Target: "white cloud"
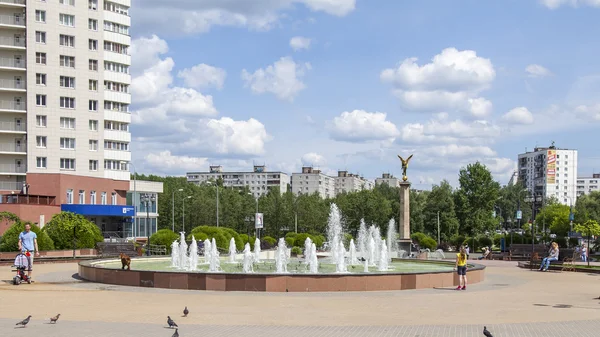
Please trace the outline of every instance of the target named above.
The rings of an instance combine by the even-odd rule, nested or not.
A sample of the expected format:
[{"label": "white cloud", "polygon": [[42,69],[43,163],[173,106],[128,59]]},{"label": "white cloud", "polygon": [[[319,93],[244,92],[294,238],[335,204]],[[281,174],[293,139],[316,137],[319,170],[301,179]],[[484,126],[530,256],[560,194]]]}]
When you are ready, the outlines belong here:
[{"label": "white cloud", "polygon": [[600,121],[600,104],[595,104],[597,105],[580,105],[575,108],[575,113],[580,116],[586,119],[594,121]]},{"label": "white cloud", "polygon": [[470,105],[470,109],[469,111],[472,116],[479,119],[484,118],[490,115],[492,111],[493,105],[490,101],[484,98],[469,98],[468,101]]},{"label": "white cloud", "polygon": [[151,27],[153,31],[166,32],[174,34],[195,34],[208,32],[214,26],[248,27],[255,30],[263,31],[268,30],[278,25],[280,20],[284,15],[283,11],[293,10],[295,4],[302,4],[312,11],[325,13],[336,16],[345,16],[354,10],[356,6],[356,0],[269,0],[259,1],[237,0],[202,0],[198,1],[182,0],[132,0],[132,10],[136,18],[141,31]]},{"label": "white cloud", "polygon": [[502,118],[505,121],[512,124],[522,124],[526,125],[533,124],[534,120],[533,114],[525,107],[517,107],[504,114]]},{"label": "white cloud", "polygon": [[350,112],[347,111],[336,117],[329,123],[328,128],[331,138],[337,140],[355,142],[360,142],[374,140],[389,140],[393,141],[399,134],[397,127],[391,122],[387,120],[387,114],[379,112],[369,112],[362,110],[354,110]]},{"label": "white cloud", "polygon": [[545,6],[550,9],[556,9],[564,5],[569,5],[573,7],[583,6],[600,7],[600,0],[539,0],[541,4]]},{"label": "white cloud", "polygon": [[[390,83],[394,86],[393,93],[401,102],[406,109],[416,111],[433,111],[443,109],[449,109],[473,112],[473,99],[477,103],[483,103],[482,99],[476,97],[479,93],[489,88],[496,75],[492,62],[488,59],[478,56],[474,50],[466,50],[460,51],[455,48],[446,48],[439,54],[433,57],[430,63],[421,66],[417,64],[417,58],[408,58],[401,62],[398,67],[385,69],[380,73],[380,78],[383,82]],[[479,104],[475,109],[477,113],[487,112],[488,108]]]},{"label": "white cloud", "polygon": [[184,172],[187,171],[197,170],[207,165],[207,158],[200,158],[185,156],[173,156],[169,150],[165,150],[155,153],[150,153],[145,156],[145,162],[156,172],[167,174],[174,171]]},{"label": "white cloud", "polygon": [[525,70],[528,76],[533,78],[537,78],[546,77],[552,75],[552,73],[546,68],[540,65],[536,64],[532,64],[527,66]]},{"label": "white cloud", "polygon": [[433,146],[426,148],[424,152],[431,155],[435,155],[445,157],[451,156],[454,157],[482,157],[491,157],[496,155],[496,152],[490,148],[486,146],[474,146],[451,144],[446,145]]},{"label": "white cloud", "polygon": [[476,120],[468,123],[461,120],[457,120],[449,121],[445,119],[432,119],[425,123],[410,123],[403,125],[400,131],[402,142],[421,144],[438,144],[459,143],[463,144],[467,142],[471,144],[479,144],[492,142],[501,134],[501,129],[497,126],[482,120]]},{"label": "white cloud", "polygon": [[299,64],[294,61],[291,57],[283,57],[271,65],[263,69],[261,68],[251,73],[244,69],[241,76],[245,82],[245,86],[250,88],[255,94],[272,93],[282,100],[293,101],[296,96],[306,87],[301,79],[311,67],[309,63]]},{"label": "white cloud", "polygon": [[295,51],[306,49],[306,50],[310,48],[312,40],[309,38],[304,37],[300,36],[296,36],[296,37],[291,38],[289,44],[291,48]]},{"label": "white cloud", "polygon": [[301,159],[302,164],[305,165],[318,167],[323,166],[327,163],[326,162],[325,158],[321,155],[314,152],[310,152],[303,155]]},{"label": "white cloud", "polygon": [[190,68],[183,69],[178,73],[178,77],[183,79],[185,84],[190,87],[198,89],[205,89],[210,87],[214,87],[218,89],[222,89],[226,78],[226,71],[223,69],[215,67],[202,63]]}]

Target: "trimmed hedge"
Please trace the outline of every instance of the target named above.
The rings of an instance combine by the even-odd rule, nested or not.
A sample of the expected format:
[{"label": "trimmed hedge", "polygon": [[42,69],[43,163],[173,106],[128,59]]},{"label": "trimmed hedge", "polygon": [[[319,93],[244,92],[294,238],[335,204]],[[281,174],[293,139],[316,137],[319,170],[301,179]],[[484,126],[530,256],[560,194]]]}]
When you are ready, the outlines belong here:
[{"label": "trimmed hedge", "polygon": [[187,240],[191,240],[193,234],[197,241],[203,240],[201,241],[208,239],[212,241],[213,237],[218,248],[225,251],[229,249],[229,243],[232,237],[233,237],[236,244],[236,249],[239,251],[243,250],[244,243],[239,233],[229,228],[222,227],[206,226],[199,226],[193,229],[192,229],[191,233],[187,235]]},{"label": "trimmed hedge", "polygon": [[435,251],[437,247],[437,241],[434,239],[423,233],[418,232],[411,234],[411,239],[417,241],[421,249],[425,249],[427,248],[431,251]]},{"label": "trimmed hedge", "polygon": [[161,245],[166,246],[167,254],[171,254],[171,246],[174,241],[178,240],[179,236],[178,234],[169,229],[162,229],[154,233],[150,238],[150,245]]},{"label": "trimmed hedge", "polygon": [[[18,221],[6,230],[0,241],[0,251],[5,252],[18,252],[18,240],[20,233],[25,230],[25,222]],[[37,234],[38,249],[42,251],[54,250],[55,249],[53,241],[47,233],[34,224],[30,224],[31,230]]]}]

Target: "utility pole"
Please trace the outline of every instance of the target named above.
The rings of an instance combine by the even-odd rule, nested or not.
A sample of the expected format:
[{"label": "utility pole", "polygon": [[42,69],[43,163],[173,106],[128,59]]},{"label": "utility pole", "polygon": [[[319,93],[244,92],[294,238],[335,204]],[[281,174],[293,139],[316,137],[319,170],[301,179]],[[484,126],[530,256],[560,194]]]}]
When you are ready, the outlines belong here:
[{"label": "utility pole", "polygon": [[439,215],[440,217],[440,213],[438,210],[437,215],[437,227],[438,245],[442,244],[441,243],[440,238],[440,220]]}]

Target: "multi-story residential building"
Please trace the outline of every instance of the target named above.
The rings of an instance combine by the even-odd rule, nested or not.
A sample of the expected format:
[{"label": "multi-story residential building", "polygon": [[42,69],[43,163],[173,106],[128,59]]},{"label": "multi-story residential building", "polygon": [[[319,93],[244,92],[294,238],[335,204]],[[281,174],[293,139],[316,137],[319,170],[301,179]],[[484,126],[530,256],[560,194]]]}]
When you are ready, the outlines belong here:
[{"label": "multi-story residential building", "polygon": [[566,205],[575,204],[577,195],[577,166],[578,154],[577,150],[563,149],[556,148],[554,145],[549,147],[537,147],[531,152],[522,153],[518,155],[518,180],[523,182],[524,185],[529,191],[542,196],[546,199],[554,197],[560,202]]},{"label": "multi-story residential building", "polygon": [[[50,1],[0,0],[0,194],[21,194],[46,198],[56,206],[73,204],[82,205],[125,206],[130,177],[129,164],[131,160],[129,127],[131,120],[129,109],[131,98],[129,91],[131,57],[129,51],[131,41],[129,30],[131,19],[129,15],[130,0],[54,0]],[[38,209],[29,204],[29,210],[18,210],[26,220],[43,223],[55,211]],[[86,209],[82,208],[77,211],[94,217],[101,214],[86,214]],[[106,215],[112,215],[110,207],[105,207]],[[94,213],[104,213],[101,206]]]},{"label": "multi-story residential building", "polygon": [[335,187],[335,178],[324,174],[319,170],[314,169],[311,167],[302,167],[302,173],[292,173],[292,192],[297,195],[318,193],[323,198],[334,198],[336,194]]},{"label": "multi-story residential building", "polygon": [[186,173],[187,181],[199,185],[212,181],[215,181],[220,178],[223,180],[223,187],[228,188],[234,188],[241,189],[248,187],[251,193],[256,197],[267,194],[269,190],[277,186],[282,194],[288,190],[290,183],[290,177],[286,173],[280,172],[270,172],[266,170],[266,166],[262,165],[255,165],[252,172],[224,172],[222,166],[210,166],[208,172],[190,172]]},{"label": "multi-story residential building", "polygon": [[383,173],[381,178],[376,178],[375,183],[376,185],[381,184],[385,184],[391,187],[400,187],[401,180],[393,176],[392,174],[388,173]]},{"label": "multi-story residential building", "polygon": [[595,173],[590,177],[577,177],[577,196],[586,195],[592,192],[596,191],[600,191],[600,174]]},{"label": "multi-story residential building", "polygon": [[508,182],[508,186],[512,186],[516,184],[518,181],[519,176],[518,175],[518,171],[514,171],[511,176]]},{"label": "multi-story residential building", "polygon": [[357,191],[373,189],[374,183],[366,179],[361,176],[354,174],[348,173],[348,171],[338,171],[338,175],[335,179],[335,194],[357,192]]}]

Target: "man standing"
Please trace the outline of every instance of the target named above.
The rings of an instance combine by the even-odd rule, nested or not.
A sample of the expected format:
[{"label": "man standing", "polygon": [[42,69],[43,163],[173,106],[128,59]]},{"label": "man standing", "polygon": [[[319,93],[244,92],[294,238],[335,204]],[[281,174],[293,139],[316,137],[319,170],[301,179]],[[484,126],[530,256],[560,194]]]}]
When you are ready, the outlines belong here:
[{"label": "man standing", "polygon": [[27,251],[35,253],[29,257],[29,261],[28,276],[31,280],[32,274],[32,267],[33,263],[34,255],[39,256],[39,253],[37,240],[37,236],[35,232],[31,231],[31,227],[30,224],[25,224],[25,231],[21,232],[19,236],[18,246],[21,252]]}]

